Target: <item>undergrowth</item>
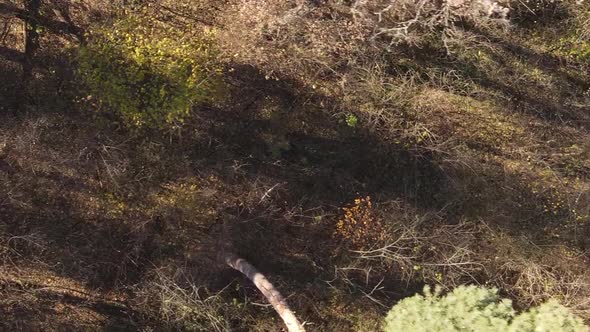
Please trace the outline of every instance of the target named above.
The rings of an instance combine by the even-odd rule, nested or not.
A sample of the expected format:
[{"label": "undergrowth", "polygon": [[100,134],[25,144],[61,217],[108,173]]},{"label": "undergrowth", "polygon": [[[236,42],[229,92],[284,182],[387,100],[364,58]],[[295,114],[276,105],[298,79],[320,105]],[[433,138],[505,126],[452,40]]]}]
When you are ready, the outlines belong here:
[{"label": "undergrowth", "polygon": [[[91,327],[155,330],[267,331],[281,329],[280,320],[251,283],[218,261],[220,238],[230,238],[234,250],[270,278],[311,331],[376,331],[392,305],[421,291],[425,284],[435,285],[448,294],[466,284],[495,287],[520,313],[555,300],[588,322],[590,318],[588,259],[590,210],[589,107],[588,4],[562,1],[511,2],[511,24],[465,20],[426,22],[392,39],[380,33],[370,12],[354,13],[353,3],[336,1],[296,4],[294,0],[166,1],[127,2],[116,9],[101,1],[98,13],[72,6],[73,23],[89,26],[86,44],[79,45],[51,30],[41,36],[41,55],[69,55],[53,45],[68,44],[79,51],[62,75],[36,64],[37,86],[52,78],[55,84],[46,86],[28,102],[27,111],[16,116],[3,113],[0,123],[0,248],[6,302],[0,302],[6,328],[50,329],[50,311],[65,329]],[[11,44],[1,47],[18,49],[18,25],[7,23]],[[45,290],[57,286],[75,289],[67,297]],[[68,109],[54,109],[41,101],[55,99]],[[437,18],[439,8],[433,3],[426,15]],[[42,15],[53,15],[52,7],[45,8]],[[67,99],[77,93],[76,104]],[[135,130],[139,127],[169,130]]]},{"label": "undergrowth", "polygon": [[182,123],[190,114],[195,105],[214,101],[220,97],[221,82],[220,78],[221,68],[216,58],[218,53],[215,48],[213,31],[203,32],[192,26],[183,26],[182,29],[153,18],[148,9],[125,11],[110,26],[96,28],[91,32],[88,44],[81,48],[77,59],[79,75],[88,87],[90,96],[122,116],[125,122],[132,126],[164,127]]}]

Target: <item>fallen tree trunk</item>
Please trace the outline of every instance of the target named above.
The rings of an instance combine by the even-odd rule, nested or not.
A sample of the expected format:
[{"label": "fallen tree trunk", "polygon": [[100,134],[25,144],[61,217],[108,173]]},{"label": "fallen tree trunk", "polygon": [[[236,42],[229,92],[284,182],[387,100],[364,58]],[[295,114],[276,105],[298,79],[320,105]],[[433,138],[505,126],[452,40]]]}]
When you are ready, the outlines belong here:
[{"label": "fallen tree trunk", "polygon": [[229,253],[224,256],[225,263],[234,269],[242,273],[253,282],[255,286],[259,289],[283,320],[289,332],[305,332],[303,325],[298,320],[294,314],[290,309],[285,299],[267,279],[264,275],[259,272],[256,268],[244,259],[230,253]]}]

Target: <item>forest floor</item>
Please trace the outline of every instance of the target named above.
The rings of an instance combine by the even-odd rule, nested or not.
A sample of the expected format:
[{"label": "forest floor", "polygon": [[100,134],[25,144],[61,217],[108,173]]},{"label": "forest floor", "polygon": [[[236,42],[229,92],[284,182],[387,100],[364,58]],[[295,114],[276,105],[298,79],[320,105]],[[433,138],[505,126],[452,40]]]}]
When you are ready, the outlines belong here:
[{"label": "forest floor", "polygon": [[[590,37],[588,7],[556,10],[533,23],[516,23],[508,30],[466,30],[463,43],[451,54],[439,43],[426,40],[418,47],[402,46],[386,51],[355,44],[348,17],[339,6],[313,5],[296,23],[277,26],[267,23],[294,6],[290,1],[159,1],[153,8],[179,26],[189,19],[215,31],[224,68],[225,95],[222,102],[196,108],[184,125],[169,130],[135,129],[124,126],[116,116],[102,110],[93,96],[86,94],[75,77],[74,55],[81,40],[67,29],[42,32],[32,80],[21,86],[22,26],[6,4],[0,4],[0,18],[6,18],[5,36],[0,39],[0,295],[1,330],[38,331],[120,330],[279,331],[282,321],[248,280],[218,261],[219,240],[228,236],[236,253],[249,260],[275,284],[310,331],[377,331],[386,311],[401,298],[419,292],[426,283],[449,289],[464,283],[498,287],[520,310],[554,297],[588,321],[590,317]],[[83,30],[111,20],[107,1],[72,1],[68,22]],[[46,2],[42,13],[63,24]]]}]

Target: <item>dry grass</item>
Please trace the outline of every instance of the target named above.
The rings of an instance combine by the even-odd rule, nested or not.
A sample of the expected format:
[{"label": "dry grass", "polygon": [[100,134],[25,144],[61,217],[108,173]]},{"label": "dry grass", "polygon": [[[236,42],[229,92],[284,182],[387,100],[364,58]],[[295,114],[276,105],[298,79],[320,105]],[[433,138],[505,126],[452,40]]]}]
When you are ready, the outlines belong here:
[{"label": "dry grass", "polygon": [[207,290],[196,285],[189,279],[182,280],[187,275],[176,272],[174,278],[182,281],[183,287],[158,271],[153,281],[145,283],[137,293],[136,305],[144,307],[146,313],[153,308],[155,317],[159,318],[164,325],[153,329],[163,328],[173,330],[206,331],[227,331],[231,329],[229,313],[232,305],[225,303],[219,295],[209,294]]},{"label": "dry grass", "polygon": [[[279,330],[281,323],[248,281],[216,262],[222,222],[228,225],[233,248],[269,276],[311,331],[376,331],[384,312],[399,299],[433,283],[448,289],[465,283],[497,286],[522,309],[554,297],[590,320],[588,256],[590,209],[590,142],[587,128],[590,80],[587,60],[568,53],[571,36],[587,18],[578,7],[556,25],[514,23],[512,30],[464,26],[450,56],[438,33],[421,32],[419,48],[399,45],[386,52],[370,40],[372,29],[352,16],[349,7],[330,2],[300,7],[293,1],[211,1],[155,1],[151,10],[178,26],[197,17],[199,26],[216,32],[226,68],[227,105],[195,109],[190,120],[175,132],[125,131],[112,116],[89,112],[97,104],[80,93],[66,74],[58,91],[49,69],[38,67],[38,92],[19,116],[0,115],[0,260],[4,274],[0,305],[6,330],[48,329],[50,325],[76,329],[251,331]],[[110,6],[89,0],[71,10],[75,23],[83,26],[113,17]],[[49,46],[56,36],[46,35],[44,52],[63,54]],[[14,96],[0,89],[0,108]],[[0,61],[0,73],[17,69]],[[70,39],[54,45],[75,45]]]}]

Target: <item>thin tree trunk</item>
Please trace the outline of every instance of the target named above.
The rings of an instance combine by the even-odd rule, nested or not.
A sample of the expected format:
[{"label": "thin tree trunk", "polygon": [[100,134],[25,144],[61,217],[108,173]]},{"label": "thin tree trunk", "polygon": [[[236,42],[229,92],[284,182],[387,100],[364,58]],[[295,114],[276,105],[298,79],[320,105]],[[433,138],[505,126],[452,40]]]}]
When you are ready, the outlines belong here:
[{"label": "thin tree trunk", "polygon": [[33,69],[33,58],[35,53],[39,46],[39,35],[37,29],[38,29],[39,13],[41,2],[41,0],[25,0],[25,10],[27,15],[24,21],[25,40],[24,55],[24,60],[22,66],[22,83],[26,86],[27,81],[32,77]]},{"label": "thin tree trunk", "polygon": [[41,0],[24,0],[24,10],[25,14],[23,18],[23,31],[25,44],[21,63],[22,71],[21,79],[18,85],[15,95],[15,105],[14,110],[22,111],[26,109],[26,107],[28,96],[29,82],[33,76],[34,62],[34,56],[39,46],[38,22]]},{"label": "thin tree trunk", "polygon": [[285,299],[267,279],[264,275],[259,272],[256,268],[244,259],[230,253],[226,253],[224,259],[226,264],[242,273],[255,284],[255,286],[259,289],[283,320],[289,332],[305,332],[303,325],[298,320],[294,314],[290,309]]}]

